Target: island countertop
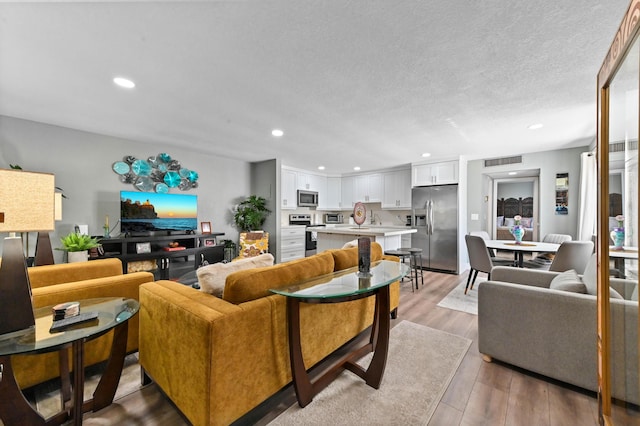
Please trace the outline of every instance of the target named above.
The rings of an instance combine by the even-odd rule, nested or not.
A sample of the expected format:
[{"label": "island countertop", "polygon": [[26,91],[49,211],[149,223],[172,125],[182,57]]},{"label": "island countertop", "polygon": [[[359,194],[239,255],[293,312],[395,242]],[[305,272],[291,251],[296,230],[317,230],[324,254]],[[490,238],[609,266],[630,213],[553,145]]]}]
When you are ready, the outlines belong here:
[{"label": "island countertop", "polygon": [[327,226],[307,227],[307,231],[314,231],[320,234],[336,234],[356,236],[378,236],[383,237],[400,235],[414,233],[418,231],[414,228],[397,226],[398,227],[375,225],[364,225],[360,227],[356,225],[339,225],[335,226]]}]

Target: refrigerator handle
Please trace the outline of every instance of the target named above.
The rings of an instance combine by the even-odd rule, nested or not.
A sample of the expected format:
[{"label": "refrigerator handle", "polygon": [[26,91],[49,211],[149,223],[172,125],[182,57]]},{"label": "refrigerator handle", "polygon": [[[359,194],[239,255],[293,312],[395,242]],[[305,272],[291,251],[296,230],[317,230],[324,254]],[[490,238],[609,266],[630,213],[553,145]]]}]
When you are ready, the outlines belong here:
[{"label": "refrigerator handle", "polygon": [[429,201],[428,199],[425,203],[424,207],[425,215],[425,234],[428,235],[430,234],[430,230],[429,211]]},{"label": "refrigerator handle", "polygon": [[434,204],[433,200],[430,200],[429,218],[430,226],[430,233],[432,236],[434,229],[434,212],[433,214],[434,207],[433,203]]}]

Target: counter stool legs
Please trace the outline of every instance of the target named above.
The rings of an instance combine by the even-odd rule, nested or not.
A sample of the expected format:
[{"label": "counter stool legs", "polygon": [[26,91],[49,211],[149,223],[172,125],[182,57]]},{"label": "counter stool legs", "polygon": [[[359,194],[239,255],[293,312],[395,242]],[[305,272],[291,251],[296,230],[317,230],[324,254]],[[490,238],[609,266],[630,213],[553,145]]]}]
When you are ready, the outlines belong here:
[{"label": "counter stool legs", "polygon": [[[409,258],[410,267],[409,276],[409,280],[411,284],[412,292],[414,291],[413,286],[413,279],[412,275],[413,266],[412,268],[413,262],[412,257],[410,251],[400,250],[387,250],[383,253],[386,255],[390,255],[399,257],[402,263],[406,263],[405,259]],[[401,281],[406,280],[404,276]],[[416,289],[417,287],[417,278],[416,280]]]},{"label": "counter stool legs", "polygon": [[[406,251],[410,253],[411,262],[410,263],[412,271],[413,277],[415,284],[415,288],[418,289],[418,273],[419,271],[421,284],[424,285],[422,254],[423,250],[419,248],[406,247],[402,247],[398,250],[402,251]],[[418,259],[420,264],[418,267]]]}]

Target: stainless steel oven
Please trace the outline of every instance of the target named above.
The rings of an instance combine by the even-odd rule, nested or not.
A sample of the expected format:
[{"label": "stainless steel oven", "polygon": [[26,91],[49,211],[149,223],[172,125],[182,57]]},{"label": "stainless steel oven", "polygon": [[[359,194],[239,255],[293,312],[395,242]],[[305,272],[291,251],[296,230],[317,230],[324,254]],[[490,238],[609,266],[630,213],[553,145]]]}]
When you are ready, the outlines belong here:
[{"label": "stainless steel oven", "polygon": [[[307,257],[317,253],[317,232],[307,229],[305,235],[305,256]],[[289,225],[304,225],[308,227],[311,226],[312,219],[310,214],[290,214],[289,217]],[[321,225],[312,225],[315,226],[323,226]]]}]

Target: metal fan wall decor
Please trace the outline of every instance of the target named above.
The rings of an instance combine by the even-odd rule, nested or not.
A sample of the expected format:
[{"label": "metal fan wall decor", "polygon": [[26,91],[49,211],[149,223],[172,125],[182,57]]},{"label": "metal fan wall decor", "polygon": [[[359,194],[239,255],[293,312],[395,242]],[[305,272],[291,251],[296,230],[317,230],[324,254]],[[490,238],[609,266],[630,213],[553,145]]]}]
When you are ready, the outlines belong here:
[{"label": "metal fan wall decor", "polygon": [[180,162],[169,155],[165,153],[161,153],[156,156],[150,156],[145,160],[136,158],[132,156],[125,156],[122,161],[115,162],[112,167],[114,172],[119,175],[121,182],[132,185],[139,190],[145,192],[168,193],[171,188],[177,188],[184,191],[199,187],[197,181],[199,176],[197,172],[181,166]]}]

